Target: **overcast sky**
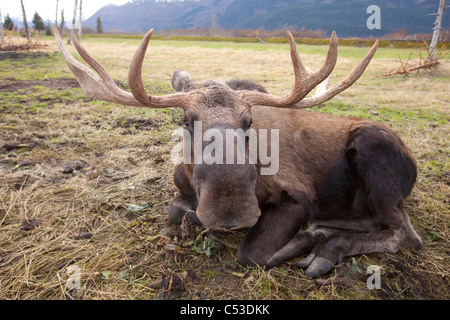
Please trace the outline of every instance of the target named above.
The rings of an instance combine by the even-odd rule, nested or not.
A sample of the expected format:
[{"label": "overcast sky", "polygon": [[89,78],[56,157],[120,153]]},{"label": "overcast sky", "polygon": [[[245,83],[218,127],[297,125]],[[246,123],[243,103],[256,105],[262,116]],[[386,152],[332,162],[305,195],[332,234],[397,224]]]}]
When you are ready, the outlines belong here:
[{"label": "overcast sky", "polygon": [[[45,22],[46,20],[55,21],[56,11],[56,0],[23,0],[28,21],[32,20],[35,10],[42,17]],[[83,20],[87,19],[104,6],[109,4],[120,5],[132,1],[130,0],[84,0],[82,4]],[[8,14],[13,18],[18,18],[22,19],[22,12],[20,0],[0,0],[0,7],[3,18]],[[65,19],[67,21],[72,19],[75,0],[59,0],[59,8],[58,19],[60,22],[61,10],[63,7]]]}]

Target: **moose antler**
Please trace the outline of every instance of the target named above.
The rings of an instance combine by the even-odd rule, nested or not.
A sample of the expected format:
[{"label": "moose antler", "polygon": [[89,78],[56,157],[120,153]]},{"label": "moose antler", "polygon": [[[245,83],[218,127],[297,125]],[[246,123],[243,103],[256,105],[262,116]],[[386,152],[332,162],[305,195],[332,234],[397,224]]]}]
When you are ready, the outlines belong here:
[{"label": "moose antler", "polygon": [[[100,78],[93,72],[74,58],[64,45],[57,28],[53,26],[56,40],[67,64],[77,79],[86,95],[93,98],[133,106],[143,106],[155,108],[180,107],[185,108],[188,104],[190,97],[190,93],[177,93],[160,96],[155,96],[147,94],[144,88],[141,71],[147,47],[153,32],[153,28],[144,36],[131,62],[128,78],[131,94],[117,87],[112,78],[100,64],[84,49],[73,34],[71,35],[76,49],[84,60],[97,72]],[[279,96],[256,91],[237,91],[249,106],[260,105],[287,108],[305,108],[314,106],[330,99],[353,84],[362,74],[375,53],[379,41],[377,40],[367,54],[349,75],[328,90],[329,77],[335,66],[337,59],[337,49],[338,43],[336,33],[332,33],[326,58],[321,68],[315,72],[311,72],[304,67],[298,54],[294,38],[291,33],[287,32],[290,45],[290,52],[294,70],[295,81],[294,87],[290,93],[284,96]],[[318,86],[315,96],[304,99],[310,91]]]},{"label": "moose antler", "polygon": [[[294,88],[290,94],[282,97],[254,91],[243,91],[240,95],[251,105],[262,105],[285,108],[308,108],[319,104],[328,100],[349,87],[361,76],[375,53],[378,46],[379,40],[377,40],[367,54],[360,62],[345,78],[328,90],[328,86],[332,70],[333,70],[337,59],[337,39],[335,31],[332,34],[328,51],[324,64],[318,71],[314,73],[304,67],[300,60],[296,47],[295,41],[290,32],[288,32],[290,47],[291,57],[294,69],[295,81]],[[309,98],[305,98],[308,93],[317,85],[317,90],[314,96]]]},{"label": "moose antler", "polygon": [[87,96],[96,99],[132,106],[143,106],[155,108],[182,107],[186,107],[187,103],[187,93],[178,93],[161,96],[151,96],[146,94],[143,85],[140,70],[148,42],[152,34],[153,29],[146,34],[133,59],[129,72],[129,83],[132,94],[117,87],[114,81],[104,68],[82,47],[72,32],[71,36],[76,49],[83,59],[100,75],[101,79],[92,71],[74,58],[65,46],[56,27],[52,26],[58,46],[67,64],[75,76],[80,85]]},{"label": "moose antler", "polygon": [[177,93],[161,96],[153,96],[146,93],[142,80],[142,76],[141,73],[143,62],[148,44],[154,30],[152,28],[143,38],[134,56],[130,65],[129,74],[128,78],[130,89],[134,97],[141,103],[146,106],[150,106],[156,108],[161,107],[180,106],[184,108],[188,103],[188,93]]},{"label": "moose antler", "polygon": [[288,107],[300,101],[314,88],[328,77],[334,68],[337,60],[337,37],[335,31],[332,34],[328,51],[326,58],[321,68],[316,72],[309,72],[303,65],[298,54],[294,38],[289,31],[287,33],[290,44],[290,50],[291,58],[294,70],[295,82],[293,90],[288,94],[284,96],[280,96],[254,91],[244,91],[240,92],[241,96],[245,100],[251,105],[263,105],[277,107]]},{"label": "moose antler", "polygon": [[315,106],[329,100],[339,93],[343,91],[352,85],[362,74],[365,70],[371,60],[377,49],[379,42],[377,39],[371,48],[360,62],[347,76],[332,87],[328,90],[329,81],[328,77],[324,82],[320,84],[317,88],[316,94],[312,97],[304,99],[295,104],[292,108],[307,108]]}]

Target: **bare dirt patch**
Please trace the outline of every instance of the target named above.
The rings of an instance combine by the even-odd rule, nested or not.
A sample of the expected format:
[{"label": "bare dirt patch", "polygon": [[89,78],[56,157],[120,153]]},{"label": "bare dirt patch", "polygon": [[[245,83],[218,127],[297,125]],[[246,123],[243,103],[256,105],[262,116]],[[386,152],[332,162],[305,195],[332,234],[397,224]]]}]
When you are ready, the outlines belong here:
[{"label": "bare dirt patch", "polygon": [[7,51],[4,51],[0,52],[0,61],[7,60],[7,59],[15,61],[16,60],[21,60],[31,58],[38,58],[42,57],[47,58],[53,55],[54,55],[54,53],[48,52],[31,52],[25,53],[27,52]]},{"label": "bare dirt patch", "polygon": [[0,81],[0,92],[14,92],[21,89],[25,89],[32,88],[36,86],[40,86],[58,89],[75,88],[79,88],[80,86],[76,79],[72,78],[62,78],[58,79],[33,80],[24,80],[8,79],[8,81]]}]

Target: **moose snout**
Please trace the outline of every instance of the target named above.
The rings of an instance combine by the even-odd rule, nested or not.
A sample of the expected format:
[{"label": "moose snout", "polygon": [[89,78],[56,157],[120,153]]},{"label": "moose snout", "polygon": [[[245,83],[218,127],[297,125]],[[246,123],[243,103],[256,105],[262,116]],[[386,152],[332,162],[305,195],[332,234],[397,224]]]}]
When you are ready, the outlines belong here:
[{"label": "moose snout", "polygon": [[220,228],[226,230],[231,230],[235,229],[239,227],[237,223],[231,222],[232,223],[226,222],[228,223],[224,223],[220,225]]},{"label": "moose snout", "polygon": [[218,165],[210,165],[202,164],[196,166],[194,170],[194,184],[196,188],[198,203],[196,210],[200,222],[206,227],[215,230],[221,230],[225,231],[249,228],[256,224],[261,214],[255,191],[256,177],[256,168],[252,165],[228,165],[224,164]]},{"label": "moose snout", "polygon": [[231,231],[250,228],[256,224],[259,218],[261,213],[258,207],[250,209],[245,208],[241,211],[230,213],[231,212],[225,213],[222,211],[216,210],[213,208],[205,208],[202,206],[197,209],[197,215],[199,219],[203,226],[212,230],[225,231]]}]

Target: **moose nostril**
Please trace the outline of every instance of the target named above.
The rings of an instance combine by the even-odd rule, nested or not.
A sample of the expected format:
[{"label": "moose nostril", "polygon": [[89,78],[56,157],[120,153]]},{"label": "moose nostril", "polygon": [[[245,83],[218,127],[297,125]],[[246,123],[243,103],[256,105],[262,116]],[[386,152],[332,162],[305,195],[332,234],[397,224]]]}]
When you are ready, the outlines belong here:
[{"label": "moose nostril", "polygon": [[229,230],[237,227],[239,225],[232,223],[223,223],[225,224],[221,224],[220,226],[222,229],[226,229]]}]

